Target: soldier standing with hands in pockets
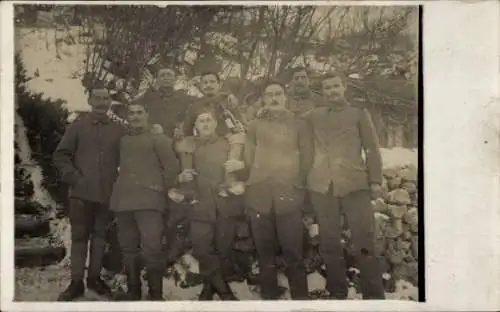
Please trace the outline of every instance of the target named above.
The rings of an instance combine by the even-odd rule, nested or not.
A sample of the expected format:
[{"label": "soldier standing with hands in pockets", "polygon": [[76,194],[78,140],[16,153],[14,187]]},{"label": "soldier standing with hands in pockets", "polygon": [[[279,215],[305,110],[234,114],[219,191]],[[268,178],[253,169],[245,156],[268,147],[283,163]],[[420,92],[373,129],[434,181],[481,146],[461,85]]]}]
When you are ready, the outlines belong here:
[{"label": "soldier standing with hands in pockets", "polygon": [[58,301],[71,301],[84,294],[85,288],[83,281],[89,240],[90,238],[90,256],[86,287],[100,295],[110,295],[110,289],[100,277],[104,255],[106,234],[113,217],[108,207],[111,191],[116,178],[119,160],[119,143],[123,133],[123,127],[109,119],[107,113],[111,104],[111,100],[108,90],[102,87],[95,87],[90,94],[89,101],[92,111],[79,117],[69,126],[54,153],[53,160],[61,175],[61,180],[69,185],[69,216],[71,227],[71,283],[59,296]]}]

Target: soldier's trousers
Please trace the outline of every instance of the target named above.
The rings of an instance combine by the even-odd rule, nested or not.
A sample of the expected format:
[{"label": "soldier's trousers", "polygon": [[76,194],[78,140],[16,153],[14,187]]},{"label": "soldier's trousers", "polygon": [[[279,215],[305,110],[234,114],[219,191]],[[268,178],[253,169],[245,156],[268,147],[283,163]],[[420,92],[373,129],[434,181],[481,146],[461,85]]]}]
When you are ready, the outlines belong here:
[{"label": "soldier's trousers", "polygon": [[341,213],[345,214],[351,233],[351,238],[355,251],[356,262],[360,271],[361,287],[364,299],[383,299],[384,295],[380,265],[377,257],[374,253],[374,217],[370,202],[371,198],[371,192],[364,190],[353,192],[343,197],[333,197],[332,187],[327,194],[312,192],[310,194],[317,217],[319,226],[320,252],[327,269],[327,289],[335,299],[347,299],[348,287],[345,271],[345,263],[341,241]]},{"label": "soldier's trousers", "polygon": [[90,239],[90,255],[88,273],[87,275],[88,279],[95,279],[99,277],[102,269],[106,240],[106,234],[112,220],[113,214],[105,204],[91,202],[75,198],[70,198],[69,203],[69,209],[68,213],[71,226],[71,277],[73,281],[79,281],[83,280],[88,249],[88,244]]},{"label": "soldier's trousers", "polygon": [[193,250],[193,256],[199,261],[200,273],[204,279],[209,279],[215,272],[220,271],[222,274],[224,270],[224,265],[231,261],[232,248],[236,238],[236,232],[238,223],[238,219],[234,217],[219,217],[215,222],[191,220],[189,229]]},{"label": "soldier's trousers", "polygon": [[263,214],[251,209],[247,212],[250,218],[251,228],[257,253],[257,258],[259,265],[259,277],[262,299],[277,299],[278,292],[276,258],[277,251],[280,247],[288,270],[286,273],[289,283],[292,299],[297,300],[305,300],[308,296],[307,282],[303,258],[303,242],[304,236],[302,218],[302,211],[295,210],[285,214],[264,213]]},{"label": "soldier's trousers", "polygon": [[184,249],[181,240],[177,239],[178,234],[178,227],[181,225],[189,225],[189,221],[187,217],[189,214],[190,204],[184,203],[177,203],[171,202],[168,209],[164,214],[164,235],[166,239],[166,248],[165,252],[167,261],[167,264],[171,264],[181,256]]},{"label": "soldier's trousers", "polygon": [[118,238],[123,255],[124,263],[133,263],[137,259],[142,258],[147,269],[157,272],[164,272],[165,268],[165,259],[162,242],[164,226],[162,211],[152,210],[135,210],[137,211],[116,212],[116,218],[118,229]]}]

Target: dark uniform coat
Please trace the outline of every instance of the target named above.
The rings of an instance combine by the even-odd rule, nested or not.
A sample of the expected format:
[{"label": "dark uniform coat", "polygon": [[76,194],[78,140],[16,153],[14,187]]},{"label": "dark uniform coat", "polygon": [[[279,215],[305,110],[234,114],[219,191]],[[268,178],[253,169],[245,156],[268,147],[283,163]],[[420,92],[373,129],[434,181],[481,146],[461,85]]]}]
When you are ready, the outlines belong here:
[{"label": "dark uniform coat", "polygon": [[[307,178],[308,188],[312,191],[325,194],[333,182],[333,195],[341,197],[358,190],[370,190],[369,183],[382,183],[382,164],[377,135],[369,114],[365,109],[350,106],[346,104],[336,108],[325,107],[317,108],[306,117],[314,139],[314,157],[312,166]],[[366,162],[362,157],[362,150],[366,155]]]},{"label": "dark uniform coat", "polygon": [[107,204],[109,200],[116,177],[119,161],[119,143],[125,129],[120,125],[111,121],[108,117],[98,118],[91,113],[81,115],[72,123],[68,127],[53,155],[54,164],[58,168],[63,182],[69,184],[69,197],[94,202]]},{"label": "dark uniform coat", "polygon": [[190,218],[194,220],[205,221],[215,221],[217,217],[224,217],[237,216],[242,213],[241,206],[237,203],[242,199],[238,196],[232,196],[225,198],[219,197],[220,186],[224,181],[224,169],[223,164],[227,161],[227,157],[230,147],[228,141],[224,138],[216,135],[210,138],[192,137],[188,137],[187,151],[193,155],[194,163],[194,167],[197,173],[195,177],[199,203],[193,206],[190,212]]},{"label": "dark uniform coat", "polygon": [[185,118],[187,109],[197,98],[192,97],[181,91],[173,90],[170,92],[154,89],[150,89],[140,99],[136,100],[147,107],[149,114],[149,122],[151,125],[158,124],[162,126],[165,135],[172,138],[175,128],[180,128]]},{"label": "dark uniform coat", "polygon": [[304,193],[306,175],[311,162],[311,139],[303,121],[296,118],[292,112],[286,111],[268,111],[249,124],[245,146],[244,156],[248,178],[246,182],[247,188],[245,196],[247,205],[251,208],[266,213],[270,212],[273,201],[277,213],[285,213],[302,206]]},{"label": "dark uniform coat", "polygon": [[152,134],[148,129],[141,132],[135,133],[131,131],[121,139],[120,148],[121,158],[119,175],[114,187],[110,207],[114,212],[141,210],[158,210],[163,211],[167,205],[168,191],[174,185],[179,169],[178,161],[175,156],[170,139],[164,135],[160,134]]}]

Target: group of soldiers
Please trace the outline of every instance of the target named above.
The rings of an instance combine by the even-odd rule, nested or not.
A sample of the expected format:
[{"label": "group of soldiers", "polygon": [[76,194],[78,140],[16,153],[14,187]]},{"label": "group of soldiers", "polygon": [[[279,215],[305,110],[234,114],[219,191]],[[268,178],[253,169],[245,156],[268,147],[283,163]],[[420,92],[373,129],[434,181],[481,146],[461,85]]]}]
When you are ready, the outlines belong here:
[{"label": "group of soldiers", "polygon": [[[90,239],[89,267],[87,271],[86,288],[99,294],[127,300],[142,300],[141,271],[145,265],[149,300],[163,300],[163,278],[168,260],[162,243],[166,236],[167,245],[174,240],[177,220],[187,216],[193,255],[199,262],[204,285],[198,300],[212,300],[216,293],[222,300],[238,300],[228,284],[225,269],[236,235],[238,219],[244,216],[248,222],[256,249],[261,297],[265,300],[278,300],[282,293],[277,281],[276,253],[279,249],[285,261],[291,296],[295,300],[309,300],[303,253],[303,214],[314,213],[319,226],[320,252],[326,266],[327,278],[326,289],[331,299],[346,299],[348,290],[341,238],[341,213],[345,216],[350,228],[358,266],[361,272],[361,288],[364,299],[384,299],[382,276],[374,249],[374,223],[370,201],[373,194],[379,192],[382,180],[381,159],[376,131],[367,111],[349,104],[345,98],[346,80],[340,73],[327,74],[321,78],[322,96],[311,92],[308,72],[303,68],[294,68],[289,91],[281,81],[268,80],[261,89],[262,104],[250,113],[242,111],[235,97],[221,91],[221,80],[216,72],[202,72],[200,86],[204,97],[197,99],[175,89],[176,75],[172,68],[165,66],[156,72],[156,85],[139,98],[127,105],[127,127],[112,121],[107,114],[111,104],[109,90],[95,87],[89,95],[90,113],[81,115],[69,125],[54,154],[54,161],[61,174],[61,180],[69,185],[69,215],[71,226],[71,284],[58,296],[60,301],[72,301],[85,293],[84,275],[88,244]],[[119,243],[127,279],[127,292],[116,296],[102,279],[101,274],[107,229],[114,217],[117,222]]]}]

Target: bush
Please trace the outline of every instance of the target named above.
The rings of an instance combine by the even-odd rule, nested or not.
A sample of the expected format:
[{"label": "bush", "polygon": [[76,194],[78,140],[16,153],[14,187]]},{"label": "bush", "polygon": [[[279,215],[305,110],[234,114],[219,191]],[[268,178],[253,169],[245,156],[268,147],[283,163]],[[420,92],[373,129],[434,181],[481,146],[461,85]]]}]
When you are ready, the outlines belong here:
[{"label": "bush", "polygon": [[41,94],[33,94],[24,87],[25,82],[29,80],[26,76],[26,71],[22,62],[20,55],[16,54],[15,59],[16,72],[15,81],[15,98],[16,110],[23,121],[25,126],[33,160],[41,167],[44,177],[43,185],[48,191],[52,197],[57,202],[62,202],[66,196],[66,190],[61,187],[57,171],[52,162],[52,155],[65,130],[68,112],[64,105],[64,101],[60,100],[43,99]]}]

